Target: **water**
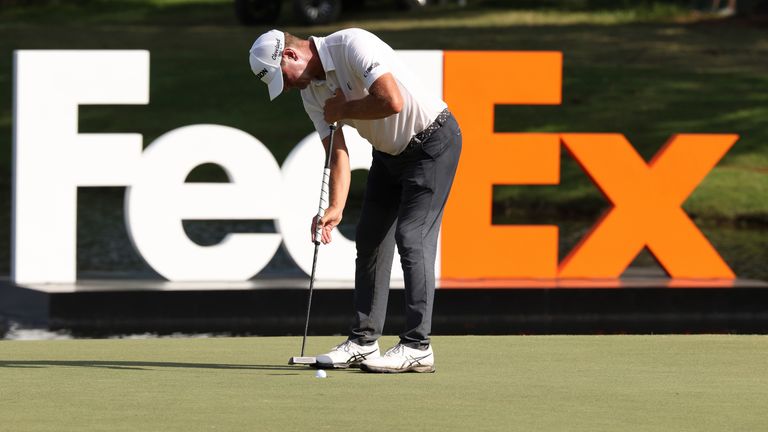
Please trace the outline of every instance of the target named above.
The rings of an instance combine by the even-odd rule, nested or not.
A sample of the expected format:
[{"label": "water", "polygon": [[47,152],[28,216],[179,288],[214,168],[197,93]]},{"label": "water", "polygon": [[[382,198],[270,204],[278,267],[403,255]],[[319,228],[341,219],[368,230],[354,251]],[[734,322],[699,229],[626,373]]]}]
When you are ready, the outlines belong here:
[{"label": "water", "polygon": [[[123,188],[86,189],[80,189],[78,208],[77,266],[81,278],[93,273],[131,274],[135,277],[160,278],[157,274],[144,262],[131,245],[125,226],[123,214]],[[710,225],[699,223],[700,229],[739,278],[763,280],[768,282],[768,228],[756,225],[739,227],[728,225]],[[499,217],[504,223],[531,224],[555,224],[560,227],[559,250],[561,260],[591,228],[597,218],[580,218],[556,216],[534,217],[521,214]],[[184,223],[187,234],[196,242],[203,245],[216,244],[229,232],[275,232],[274,222],[270,221],[196,221]],[[296,265],[283,246],[259,276],[284,276],[300,277],[304,274]],[[349,205],[340,229],[347,238],[354,238],[354,227],[358,217],[354,205]],[[641,267],[659,266],[649,252],[643,251],[631,265]],[[10,259],[6,256],[0,262],[0,274],[9,274]],[[0,250],[9,251],[9,247]]]},{"label": "water", "polygon": [[[154,271],[145,264],[130,244],[124,223],[122,193],[117,199],[105,200],[100,193],[81,193],[79,209],[81,215],[78,222],[78,269],[83,273],[98,271],[136,272],[140,274],[155,275]],[[768,228],[757,226],[737,226],[699,223],[699,227],[714,247],[739,278],[768,281]],[[531,223],[559,225],[559,255],[562,260],[571,250],[591,229],[598,217],[533,216],[522,214],[504,218],[506,223],[531,224]],[[185,229],[190,238],[200,244],[209,245],[218,243],[228,232],[276,232],[272,221],[225,221],[203,222],[184,222]],[[303,272],[298,268],[282,245],[273,259],[259,275],[264,276],[303,276]],[[347,238],[354,238],[354,229],[359,216],[358,207],[351,203],[345,212],[340,230]],[[648,251],[644,249],[633,262],[631,266],[644,267],[658,267],[657,262]]]}]

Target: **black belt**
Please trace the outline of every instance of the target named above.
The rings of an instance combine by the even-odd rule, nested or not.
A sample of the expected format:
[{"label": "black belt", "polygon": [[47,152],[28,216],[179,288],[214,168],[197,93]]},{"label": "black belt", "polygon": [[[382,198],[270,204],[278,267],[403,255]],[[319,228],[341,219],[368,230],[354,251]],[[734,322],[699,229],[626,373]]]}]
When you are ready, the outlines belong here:
[{"label": "black belt", "polygon": [[441,111],[433,122],[423,130],[413,136],[404,150],[399,155],[404,155],[409,153],[420,147],[421,143],[425,141],[436,131],[447,122],[451,115],[450,111],[447,108]]}]

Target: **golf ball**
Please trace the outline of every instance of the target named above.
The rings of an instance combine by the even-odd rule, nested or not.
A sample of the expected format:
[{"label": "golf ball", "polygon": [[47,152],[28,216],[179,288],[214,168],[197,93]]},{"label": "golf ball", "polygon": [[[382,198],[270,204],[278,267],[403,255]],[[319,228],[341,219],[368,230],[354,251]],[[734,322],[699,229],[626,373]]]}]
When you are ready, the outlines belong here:
[{"label": "golf ball", "polygon": [[318,369],[315,375],[316,378],[326,378],[327,375],[325,370],[321,369]]}]

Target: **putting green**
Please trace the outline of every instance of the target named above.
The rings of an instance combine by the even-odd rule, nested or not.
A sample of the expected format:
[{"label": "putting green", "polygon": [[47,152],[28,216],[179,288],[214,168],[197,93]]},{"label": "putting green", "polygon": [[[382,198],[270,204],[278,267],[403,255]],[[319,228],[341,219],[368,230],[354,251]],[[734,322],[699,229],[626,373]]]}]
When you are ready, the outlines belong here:
[{"label": "putting green", "polygon": [[[299,354],[300,337],[274,337],[189,339],[0,341],[0,431],[193,431],[330,430],[334,431],[553,430],[587,431],[668,430],[683,431],[768,430],[768,337],[764,336],[655,336],[435,337],[436,374],[373,375],[354,370],[330,371],[326,379],[315,378],[313,368],[287,366],[288,357]],[[324,351],[342,338],[309,337],[308,353]],[[385,336],[381,345],[390,345],[397,339]]]}]

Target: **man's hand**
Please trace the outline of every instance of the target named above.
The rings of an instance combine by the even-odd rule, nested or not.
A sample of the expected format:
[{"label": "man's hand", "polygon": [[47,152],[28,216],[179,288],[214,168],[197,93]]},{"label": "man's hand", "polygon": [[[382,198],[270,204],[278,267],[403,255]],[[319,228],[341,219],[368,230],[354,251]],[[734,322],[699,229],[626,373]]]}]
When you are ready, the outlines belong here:
[{"label": "man's hand", "polygon": [[[327,244],[331,242],[331,231],[342,221],[342,210],[332,206],[326,209],[324,216],[320,220],[320,225],[322,228],[321,237],[321,241],[323,244]],[[312,218],[311,231],[311,238],[314,242],[316,228],[318,220],[317,216]]]},{"label": "man's hand", "polygon": [[327,99],[324,106],[324,119],[327,123],[331,124],[343,119],[345,117],[344,113],[346,108],[347,100],[343,92],[339,88],[331,98]]}]

